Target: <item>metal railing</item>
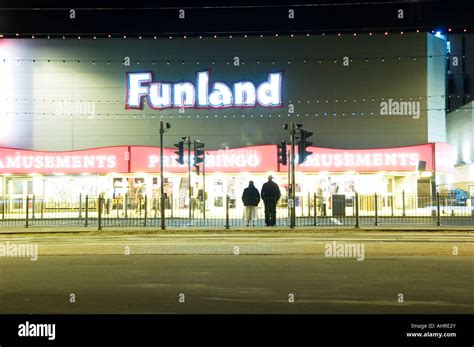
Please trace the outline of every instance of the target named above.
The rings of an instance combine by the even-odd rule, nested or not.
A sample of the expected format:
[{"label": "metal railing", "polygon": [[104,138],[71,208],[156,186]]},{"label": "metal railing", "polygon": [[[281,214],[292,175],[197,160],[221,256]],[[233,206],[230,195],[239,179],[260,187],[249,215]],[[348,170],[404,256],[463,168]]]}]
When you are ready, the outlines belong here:
[{"label": "metal railing", "polygon": [[[352,196],[336,195],[325,197],[315,194],[297,197],[295,202],[296,226],[352,226],[357,227],[368,225],[455,225],[474,226],[474,198],[460,199],[454,195],[437,193],[434,197],[402,193],[396,194],[356,194]],[[60,199],[45,199],[32,196],[21,198],[0,198],[0,227],[40,227],[73,226],[96,227],[100,230],[109,227],[161,227],[160,197],[143,195],[133,198],[127,195],[119,198],[81,196],[76,198]],[[228,228],[249,226],[262,227],[269,222],[265,215],[265,203],[261,201],[250,209],[245,207],[241,199],[232,198],[228,195],[223,199],[216,200],[211,208],[198,199],[176,198],[166,198],[164,204],[166,226],[179,228],[208,227]],[[275,226],[290,227],[290,210],[284,197],[275,202]]]}]

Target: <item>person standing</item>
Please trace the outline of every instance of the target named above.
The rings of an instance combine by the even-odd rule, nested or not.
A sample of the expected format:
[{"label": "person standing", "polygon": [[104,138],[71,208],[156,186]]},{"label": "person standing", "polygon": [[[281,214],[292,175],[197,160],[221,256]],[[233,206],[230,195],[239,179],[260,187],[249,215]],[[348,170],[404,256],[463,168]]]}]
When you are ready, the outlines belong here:
[{"label": "person standing", "polygon": [[255,221],[257,213],[257,207],[260,201],[260,195],[257,189],[254,185],[254,181],[249,181],[249,186],[243,190],[242,201],[245,207],[244,214],[244,220],[248,228],[252,222],[252,226],[255,226]]},{"label": "person standing", "polygon": [[261,196],[264,203],[265,209],[265,220],[266,226],[276,226],[276,207],[281,195],[279,187],[273,180],[273,176],[269,175],[267,182],[263,184],[261,192]]}]

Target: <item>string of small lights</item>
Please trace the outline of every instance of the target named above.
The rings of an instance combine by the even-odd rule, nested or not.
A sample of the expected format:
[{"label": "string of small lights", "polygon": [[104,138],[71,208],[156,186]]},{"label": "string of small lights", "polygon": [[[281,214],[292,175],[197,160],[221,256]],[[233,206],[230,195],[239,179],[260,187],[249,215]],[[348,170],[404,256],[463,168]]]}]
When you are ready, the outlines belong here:
[{"label": "string of small lights", "polygon": [[[295,103],[299,104],[322,103],[358,103],[362,102],[365,103],[386,101],[390,99],[400,101],[408,101],[430,99],[460,98],[464,96],[470,97],[470,94],[453,94],[449,95],[439,94],[441,95],[395,96],[386,96],[355,98],[341,97],[333,99],[328,98],[320,99],[290,100],[286,103],[291,104]],[[124,104],[124,99],[108,100],[71,99],[64,98],[62,99],[34,98],[26,98],[6,97],[0,99],[6,102],[12,102],[16,103],[20,102],[25,103],[41,103],[45,104],[82,102],[85,103],[110,104],[117,104],[121,105]]]},{"label": "string of small lights", "polygon": [[[105,113],[81,114],[71,113],[57,114],[53,112],[5,112],[4,115],[17,116],[50,116],[48,117],[63,116],[67,117],[78,116],[88,118],[105,117],[103,118],[119,117],[123,117],[127,119],[148,118],[227,118],[275,118],[294,117],[349,116],[372,116],[396,119],[405,118],[411,118],[413,115],[406,115],[390,114],[384,115],[380,114],[380,111],[374,112],[374,110],[335,112],[331,111],[321,111],[314,113],[297,113],[247,114],[194,114],[196,115],[175,113],[171,114],[138,114],[116,113]],[[444,112],[448,110],[445,108],[440,107],[438,108],[422,108],[418,111],[423,112],[433,111]],[[474,107],[463,107],[452,112],[472,112]]]},{"label": "string of small lights", "polygon": [[[274,59],[243,59],[239,56],[239,64],[235,65],[232,61],[234,57],[230,59],[222,60],[217,59],[213,60],[187,60],[165,59],[157,59],[153,60],[145,59],[135,59],[128,64],[125,60],[119,59],[105,59],[101,58],[97,59],[57,59],[6,57],[0,58],[3,63],[13,62],[17,64],[24,63],[63,63],[90,64],[94,65],[103,64],[107,65],[118,64],[127,67],[133,64],[137,65],[144,64],[159,65],[182,64],[194,64],[198,65],[203,64],[214,65],[217,63],[223,63],[236,66],[248,64],[263,64],[267,63],[272,65],[279,64],[306,63],[343,63],[350,67],[349,63],[360,61],[367,63],[376,61],[380,62],[391,61],[416,61],[419,59],[434,59],[436,58],[449,59],[450,55],[422,55],[400,56],[357,57],[348,56],[344,57],[320,57],[298,58]],[[463,54],[462,59],[466,58]]]},{"label": "string of small lights", "polygon": [[[155,33],[151,32],[139,33],[99,33],[93,34],[84,32],[80,33],[57,33],[53,34],[37,33],[0,33],[0,38],[46,39],[73,39],[82,40],[89,39],[93,40],[100,39],[126,39],[130,38],[145,39],[184,39],[193,38],[204,39],[209,38],[216,39],[229,38],[227,39],[242,38],[267,38],[271,37],[278,38],[290,38],[331,36],[344,37],[374,36],[381,35],[385,36],[398,35],[404,35],[410,33],[428,33],[435,34],[439,33],[439,28],[417,28],[410,27],[400,30],[388,30],[384,29],[376,30],[369,30],[363,29],[355,31],[345,30],[328,30],[324,31],[318,30],[310,30],[305,32],[299,31],[288,33],[288,31],[280,32],[275,32],[265,31],[255,32],[249,31],[244,33],[240,32],[228,33],[230,32],[209,32],[204,34],[188,33],[181,34],[171,33]],[[471,28],[466,26],[453,26],[446,29],[446,34],[467,33],[471,31]]]}]

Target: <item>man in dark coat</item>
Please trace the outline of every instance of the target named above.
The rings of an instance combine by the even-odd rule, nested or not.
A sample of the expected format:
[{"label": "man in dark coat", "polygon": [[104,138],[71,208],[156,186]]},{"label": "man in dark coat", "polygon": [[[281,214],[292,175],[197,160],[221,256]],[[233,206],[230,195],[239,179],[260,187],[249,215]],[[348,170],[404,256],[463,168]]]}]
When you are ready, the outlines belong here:
[{"label": "man in dark coat", "polygon": [[264,202],[265,210],[265,222],[267,226],[276,226],[276,207],[281,195],[279,187],[274,181],[273,183],[273,177],[270,175],[267,182],[263,184],[261,192],[261,197]]},{"label": "man in dark coat", "polygon": [[250,221],[254,227],[257,213],[257,207],[260,201],[260,195],[257,189],[254,185],[254,181],[249,181],[249,186],[243,190],[242,201],[245,207],[244,215],[244,219],[246,223],[246,226],[250,226]]}]

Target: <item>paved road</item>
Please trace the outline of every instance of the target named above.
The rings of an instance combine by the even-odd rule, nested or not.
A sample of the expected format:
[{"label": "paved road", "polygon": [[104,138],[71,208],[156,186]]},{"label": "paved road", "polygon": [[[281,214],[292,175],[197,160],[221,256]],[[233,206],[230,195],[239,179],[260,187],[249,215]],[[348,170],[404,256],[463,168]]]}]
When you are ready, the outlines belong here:
[{"label": "paved road", "polygon": [[[471,231],[425,232],[368,231],[338,230],[311,232],[265,231],[227,232],[155,233],[128,231],[124,232],[56,233],[0,235],[0,313],[474,313],[474,246]],[[364,247],[364,261],[357,261],[355,257],[333,258],[325,256],[326,246],[335,241],[339,244],[352,243]],[[27,258],[1,256],[2,247],[23,244],[38,245],[38,261]],[[184,294],[184,303],[179,303],[180,293]],[[290,294],[294,294],[294,303],[289,302]],[[75,303],[70,302],[71,294],[75,295]],[[403,303],[399,302],[399,294],[403,294]]]}]

